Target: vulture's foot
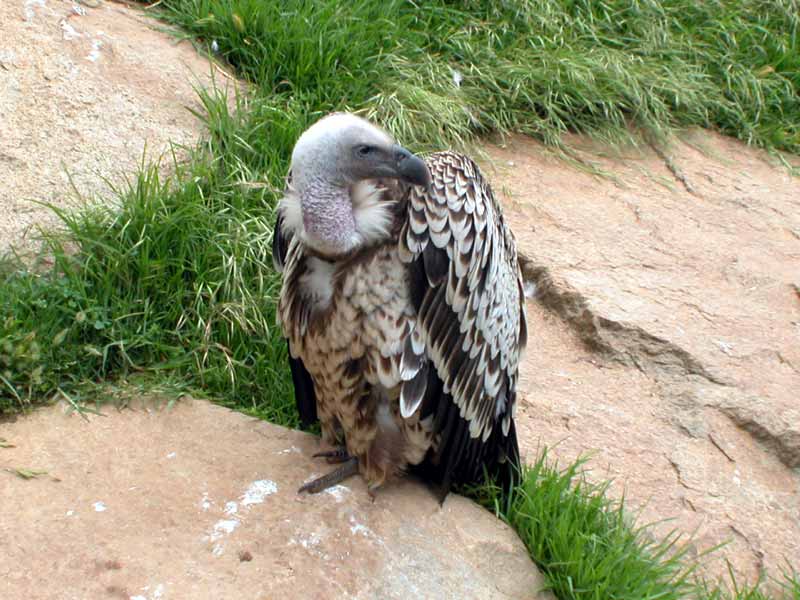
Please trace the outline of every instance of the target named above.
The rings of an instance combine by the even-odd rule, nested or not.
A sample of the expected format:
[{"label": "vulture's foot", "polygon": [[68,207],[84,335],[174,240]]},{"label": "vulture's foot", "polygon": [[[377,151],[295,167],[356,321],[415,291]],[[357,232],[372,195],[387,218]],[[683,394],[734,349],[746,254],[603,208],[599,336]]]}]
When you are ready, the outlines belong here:
[{"label": "vulture's foot", "polygon": [[376,493],[377,489],[381,486],[378,484],[369,484],[367,489],[367,493],[370,500],[373,504],[376,500]]},{"label": "vulture's foot", "polygon": [[349,457],[337,469],[310,482],[299,488],[298,493],[307,492],[312,494],[319,493],[333,486],[358,473],[358,459],[354,457]]},{"label": "vulture's foot", "polygon": [[335,464],[347,462],[351,458],[345,446],[339,446],[332,450],[320,452],[313,454],[312,458],[325,458],[329,464]]}]

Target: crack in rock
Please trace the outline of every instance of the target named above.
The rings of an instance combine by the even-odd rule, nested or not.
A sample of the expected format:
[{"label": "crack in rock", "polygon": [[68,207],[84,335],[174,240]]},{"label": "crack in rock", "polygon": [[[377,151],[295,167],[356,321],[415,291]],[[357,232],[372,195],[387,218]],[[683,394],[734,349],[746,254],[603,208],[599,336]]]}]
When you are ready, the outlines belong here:
[{"label": "crack in rock", "polygon": [[632,367],[666,384],[668,396],[673,398],[685,392],[688,377],[694,376],[725,391],[725,399],[705,404],[714,407],[775,454],[782,463],[790,468],[800,468],[800,429],[767,422],[753,411],[760,403],[757,399],[749,397],[733,384],[712,373],[692,354],[674,343],[654,335],[637,326],[603,317],[592,309],[588,298],[561,280],[556,282],[549,267],[542,265],[520,252],[519,261],[524,280],[534,285],[538,302],[561,318],[579,337],[588,348],[616,362]]},{"label": "crack in rock", "polygon": [[[780,429],[780,425],[771,426],[758,420],[751,407],[738,404],[727,403],[718,407],[720,411],[734,422],[738,426],[775,453],[782,463],[791,468],[800,468],[800,430],[789,427]],[[758,406],[758,399],[747,400],[748,405]]]},{"label": "crack in rock", "polygon": [[723,447],[715,438],[710,432],[707,437],[713,446],[717,448],[717,450],[725,456],[730,462],[735,463],[735,460]]},{"label": "crack in rock", "polygon": [[681,183],[686,191],[694,195],[699,195],[683,171],[677,164],[672,156],[668,154],[660,144],[656,142],[650,142],[651,147],[663,162],[666,167],[677,181]]},{"label": "crack in rock", "polygon": [[529,257],[519,254],[519,260],[524,280],[532,282],[536,288],[536,298],[540,303],[563,319],[589,348],[625,365],[635,367],[646,374],[654,376],[676,376],[697,375],[716,385],[731,385],[707,370],[696,357],[676,344],[652,334],[637,326],[609,319],[600,315],[592,309],[587,297],[563,283],[556,284],[548,267],[536,264]]}]

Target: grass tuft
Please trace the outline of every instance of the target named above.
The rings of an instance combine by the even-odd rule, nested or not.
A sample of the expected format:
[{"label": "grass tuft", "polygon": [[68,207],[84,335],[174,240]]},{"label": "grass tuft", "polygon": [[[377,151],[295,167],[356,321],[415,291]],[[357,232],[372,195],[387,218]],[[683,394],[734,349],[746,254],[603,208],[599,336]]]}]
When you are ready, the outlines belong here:
[{"label": "grass tuft", "polygon": [[[580,458],[562,469],[544,447],[534,463],[523,467],[520,484],[508,494],[490,482],[482,486],[459,490],[494,513],[516,531],[547,580],[549,588],[558,599],[581,600],[679,600],[800,600],[800,575],[789,563],[778,578],[762,577],[751,585],[739,583],[729,563],[729,581],[710,582],[697,575],[698,559],[690,559],[691,542],[675,530],[660,541],[651,534],[651,525],[638,525],[627,510],[624,501],[608,498],[608,483],[595,484],[586,480],[586,458]],[[709,549],[698,556],[700,560],[716,549]]]},{"label": "grass tuft", "polygon": [[285,343],[275,325],[275,302],[279,280],[271,265],[271,241],[274,205],[285,165],[282,158],[306,123],[288,106],[276,106],[264,100],[229,111],[226,97],[202,92],[210,137],[193,152],[187,164],[173,160],[174,175],[164,180],[155,166],[145,167],[118,192],[118,202],[88,205],[78,212],[58,212],[65,231],[45,238],[49,268],[30,271],[9,262],[0,292],[0,302],[9,316],[0,325],[0,381],[5,386],[0,395],[0,412],[16,411],[43,397],[70,392],[82,381],[140,373],[180,373],[199,389],[224,403],[288,426],[298,426],[286,369]]},{"label": "grass tuft", "polygon": [[166,17],[206,43],[215,43],[220,55],[268,95],[287,94],[319,110],[347,109],[365,111],[410,144],[423,148],[461,145],[486,132],[523,132],[556,146],[566,131],[582,132],[611,141],[637,139],[630,132],[644,132],[646,139],[665,140],[673,129],[691,126],[710,127],[766,148],[798,153],[800,146],[800,8],[797,0],[745,3],[732,0],[699,3],[688,0],[605,1],[523,0],[513,2],[488,0],[410,2],[368,0],[346,4],[335,0],[268,2],[257,0],[165,0]]},{"label": "grass tuft", "polygon": [[471,492],[474,497],[517,531],[532,557],[548,579],[550,587],[558,598],[603,600],[620,598],[633,599],[674,599],[691,597],[697,588],[691,576],[697,565],[685,559],[689,545],[681,544],[677,532],[660,541],[654,541],[647,528],[632,524],[622,502],[609,499],[606,494],[607,484],[598,485],[587,482],[583,470],[586,460],[581,458],[561,471],[544,448],[534,464],[524,467],[520,485],[507,494],[490,484]]}]

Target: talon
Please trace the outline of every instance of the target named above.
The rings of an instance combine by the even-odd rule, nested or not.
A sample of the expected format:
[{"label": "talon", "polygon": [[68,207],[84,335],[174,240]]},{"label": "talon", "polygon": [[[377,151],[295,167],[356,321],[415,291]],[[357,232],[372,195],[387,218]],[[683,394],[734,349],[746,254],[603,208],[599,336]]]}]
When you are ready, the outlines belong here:
[{"label": "talon", "polygon": [[298,489],[298,493],[307,492],[313,494],[319,493],[358,473],[358,459],[354,457],[350,457],[344,461],[342,465],[333,471],[309,482],[305,484]]},{"label": "talon", "polygon": [[341,446],[332,450],[319,452],[312,455],[313,458],[325,458],[329,464],[343,463],[347,461],[351,458],[345,446]]}]

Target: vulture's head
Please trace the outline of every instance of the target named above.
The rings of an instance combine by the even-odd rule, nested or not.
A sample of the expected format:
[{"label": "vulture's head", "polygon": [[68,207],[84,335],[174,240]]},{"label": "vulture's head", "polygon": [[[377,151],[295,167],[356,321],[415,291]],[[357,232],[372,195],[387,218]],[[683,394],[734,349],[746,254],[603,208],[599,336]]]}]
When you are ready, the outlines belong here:
[{"label": "vulture's head", "polygon": [[291,162],[291,185],[294,195],[286,201],[287,221],[304,242],[322,254],[336,256],[351,252],[361,246],[376,242],[390,233],[393,216],[393,202],[378,185],[377,180],[396,179],[413,185],[428,186],[430,174],[424,161],[396,143],[384,130],[357,116],[345,113],[335,113],[315,123],[300,136],[293,150]]}]

